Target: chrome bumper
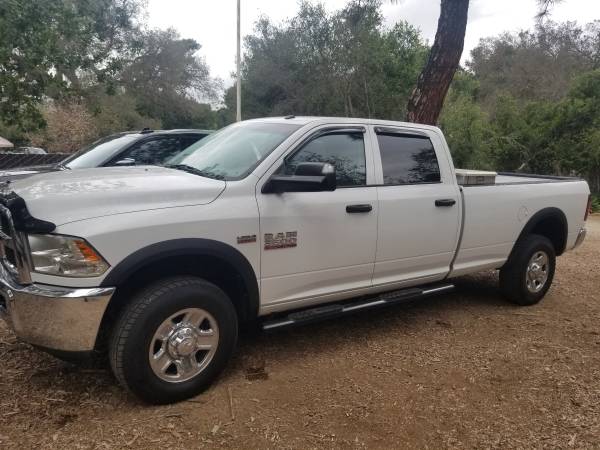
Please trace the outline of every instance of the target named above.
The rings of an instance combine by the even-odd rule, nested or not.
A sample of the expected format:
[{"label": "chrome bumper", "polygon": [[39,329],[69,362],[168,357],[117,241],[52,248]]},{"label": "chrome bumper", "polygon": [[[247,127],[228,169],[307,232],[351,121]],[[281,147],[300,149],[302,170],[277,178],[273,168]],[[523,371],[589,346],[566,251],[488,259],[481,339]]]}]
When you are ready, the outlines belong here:
[{"label": "chrome bumper", "polygon": [[103,314],[116,288],[70,288],[39,284],[21,285],[16,282],[6,268],[0,263],[0,317],[6,321],[18,337],[27,342],[47,349],[68,352],[84,352],[93,351]]},{"label": "chrome bumper", "polygon": [[585,228],[581,228],[579,232],[574,245],[573,248],[574,249],[578,247],[582,244],[585,239],[587,232]]}]

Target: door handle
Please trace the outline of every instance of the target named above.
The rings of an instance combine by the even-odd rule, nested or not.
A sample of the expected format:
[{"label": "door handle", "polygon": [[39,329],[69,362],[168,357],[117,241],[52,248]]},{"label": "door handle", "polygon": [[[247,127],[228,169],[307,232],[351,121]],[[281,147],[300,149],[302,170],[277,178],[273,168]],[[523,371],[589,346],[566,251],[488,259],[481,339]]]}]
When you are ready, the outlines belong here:
[{"label": "door handle", "polygon": [[435,200],[435,206],[438,207],[448,207],[452,206],[457,202],[453,199],[437,199],[439,200]]},{"label": "door handle", "polygon": [[372,211],[372,205],[370,204],[357,204],[355,205],[347,205],[346,208],[346,212],[349,213],[366,213]]}]

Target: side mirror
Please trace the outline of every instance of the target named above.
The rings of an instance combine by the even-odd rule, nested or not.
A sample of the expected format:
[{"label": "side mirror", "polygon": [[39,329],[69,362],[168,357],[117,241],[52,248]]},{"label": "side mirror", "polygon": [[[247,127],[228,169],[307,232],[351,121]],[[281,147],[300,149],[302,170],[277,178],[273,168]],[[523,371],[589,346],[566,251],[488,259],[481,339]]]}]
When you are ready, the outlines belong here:
[{"label": "side mirror", "polygon": [[124,158],[114,163],[115,166],[132,166],[136,164],[136,163],[135,159],[127,157],[128,158]]},{"label": "side mirror", "polygon": [[300,192],[334,191],[336,188],[336,176],[335,167],[329,163],[311,162],[299,163],[295,171],[294,175],[273,175],[263,187],[262,192],[267,193]]}]

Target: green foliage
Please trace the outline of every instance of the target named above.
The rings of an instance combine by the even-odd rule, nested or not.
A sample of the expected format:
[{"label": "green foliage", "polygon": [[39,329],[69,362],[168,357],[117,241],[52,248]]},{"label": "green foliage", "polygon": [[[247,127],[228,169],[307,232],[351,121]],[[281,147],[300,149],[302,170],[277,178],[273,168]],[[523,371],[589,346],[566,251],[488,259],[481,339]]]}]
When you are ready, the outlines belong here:
[{"label": "green foliage", "polygon": [[506,33],[496,37],[482,39],[479,44],[471,53],[471,58],[467,65],[480,82],[481,100],[486,104],[492,104],[498,94],[508,94],[521,101],[560,100],[567,91],[574,77],[584,72],[600,67],[600,22],[596,21],[583,28],[572,22],[558,24],[551,22],[540,22],[534,30],[521,31],[517,34]]},{"label": "green foliage", "polygon": [[[379,0],[351,0],[343,10],[328,15],[322,5],[302,2],[297,16],[280,25],[275,25],[263,17],[256,25],[254,34],[247,37],[245,42],[246,52],[243,68],[243,118],[291,114],[378,117],[390,119],[400,119],[404,116],[407,100],[424,62],[427,50],[417,30],[403,21],[388,30],[383,25]],[[231,111],[235,108],[234,86],[226,93],[225,103]]]},{"label": "green foliage", "polygon": [[0,119],[6,127],[23,130],[27,126],[43,124],[43,120],[36,106],[43,94],[50,79],[47,60],[53,49],[52,40],[52,31],[45,22],[46,18],[55,15],[56,5],[51,2],[22,2],[15,0],[7,0],[0,3]]},{"label": "green foliage", "polygon": [[45,124],[37,107],[44,95],[57,98],[65,94],[82,88],[80,78],[85,74],[92,74],[99,79],[107,78],[120,66],[122,59],[121,55],[130,34],[136,27],[135,23],[140,5],[138,0],[3,0],[0,5],[0,121],[23,130]]},{"label": "green foliage", "polygon": [[440,126],[444,131],[446,139],[451,150],[455,166],[464,168],[493,169],[493,163],[491,156],[491,143],[494,137],[490,129],[488,116],[475,101],[478,89],[478,82],[471,74],[459,71],[456,75],[445,104],[440,121]]},{"label": "green foliage", "polygon": [[553,130],[553,137],[561,165],[566,169],[576,173],[585,174],[595,192],[600,191],[600,70],[595,70],[581,75],[575,79],[573,85],[565,99],[556,106],[556,115]]},{"label": "green foliage", "polygon": [[557,102],[535,101],[524,102],[506,94],[498,94],[489,114],[484,112],[472,96],[452,91],[448,97],[441,123],[452,150],[456,165],[468,168],[494,168],[498,170],[548,174],[585,176],[594,192],[600,192],[600,69],[580,75],[573,80],[571,88],[563,99]]},{"label": "green foliage", "polygon": [[600,196],[596,194],[593,194],[592,197],[591,209],[593,213],[600,213]]},{"label": "green foliage", "polygon": [[457,74],[446,102],[441,122],[458,166],[468,167],[493,168],[498,170],[581,176],[586,177],[593,192],[600,192],[600,69],[600,21],[581,28],[572,23],[560,24],[546,22],[532,31],[525,31],[515,35],[505,34],[498,37],[485,39],[472,53],[469,72]]},{"label": "green foliage", "polygon": [[593,191],[600,192],[600,70],[594,70],[575,78],[565,98],[557,102],[543,101],[522,102],[507,94],[498,94],[491,114],[486,114],[472,96],[451,92],[442,115],[441,127],[445,132],[457,166],[472,168],[494,168],[498,170],[565,175],[577,175],[586,177]]},{"label": "green foliage", "polygon": [[132,61],[123,70],[120,76],[120,81],[125,90],[136,99],[138,112],[142,115],[157,119],[167,128],[206,127],[212,125],[214,121],[209,106],[198,101],[216,101],[219,83],[210,77],[209,69],[204,60],[196,55],[201,46],[193,39],[182,39],[174,29],[146,31],[138,36],[137,48],[132,57]]},{"label": "green foliage", "polygon": [[107,94],[104,86],[100,85],[87,92],[87,104],[93,116],[94,123],[98,136],[105,136],[121,130],[140,130],[146,127],[153,129],[158,129],[162,128],[162,124],[160,120],[140,114],[137,108],[137,99],[132,95],[127,93],[123,93],[119,95],[113,95]]},{"label": "green foliage", "polygon": [[[145,30],[141,13],[145,0],[1,0],[0,5],[0,133],[22,145],[32,138],[52,146],[57,145],[47,131],[49,112],[73,109],[73,105],[87,109],[97,122],[87,128],[97,130],[98,136],[113,132],[150,126],[207,128],[217,124],[217,115],[207,103],[216,101],[219,83],[211,78],[206,63],[196,55],[201,46],[192,39],[183,39],[173,30]],[[81,111],[78,117],[89,117]]]}]

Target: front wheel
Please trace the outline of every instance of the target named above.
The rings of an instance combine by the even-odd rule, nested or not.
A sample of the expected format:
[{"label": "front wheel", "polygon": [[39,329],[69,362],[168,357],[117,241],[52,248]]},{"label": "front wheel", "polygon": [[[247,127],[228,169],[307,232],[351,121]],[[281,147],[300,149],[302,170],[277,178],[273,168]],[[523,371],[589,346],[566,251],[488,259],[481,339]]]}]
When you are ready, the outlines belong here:
[{"label": "front wheel", "polygon": [[532,234],[516,243],[510,258],[500,272],[500,288],[507,298],[517,304],[526,306],[538,303],[545,295],[552,283],[555,270],[556,259],[554,247],[550,240],[543,236]]},{"label": "front wheel", "polygon": [[179,277],[162,280],[140,292],[132,301],[121,317],[114,330],[109,351],[112,369],[120,383],[146,402],[158,404],[172,403],[194,396],[205,390],[224,368],[235,348],[238,327],[236,313],[231,301],[221,289],[209,282],[193,277]]}]

